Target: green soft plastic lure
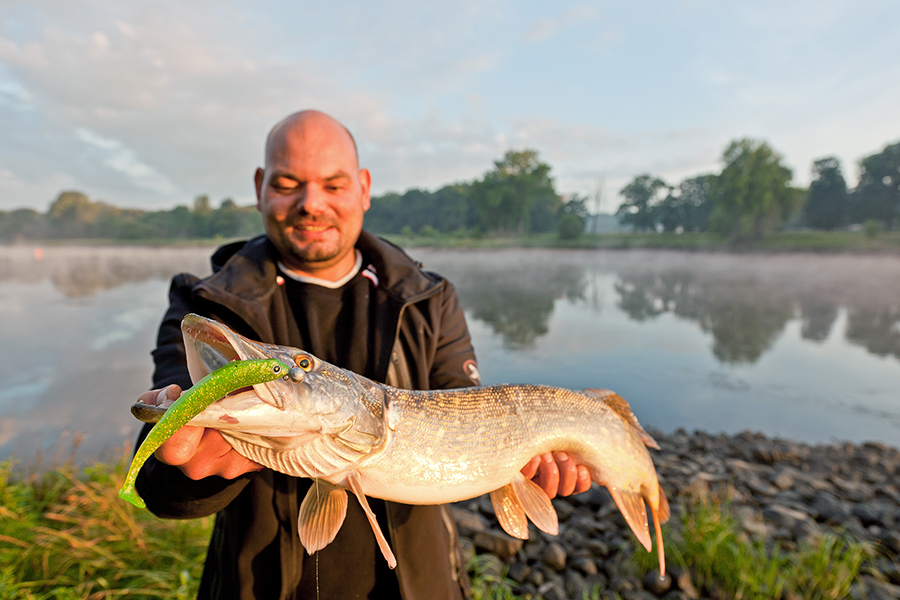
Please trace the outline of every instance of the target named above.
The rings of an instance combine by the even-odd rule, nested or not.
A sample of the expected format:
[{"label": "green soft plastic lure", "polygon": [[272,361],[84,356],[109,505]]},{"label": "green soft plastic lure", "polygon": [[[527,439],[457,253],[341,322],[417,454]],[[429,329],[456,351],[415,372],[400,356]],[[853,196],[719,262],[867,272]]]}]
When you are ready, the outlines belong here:
[{"label": "green soft plastic lure", "polygon": [[135,490],[135,483],[138,473],[145,462],[169,437],[212,403],[229,393],[238,389],[275,380],[289,375],[289,367],[277,359],[232,361],[207,375],[186,391],[170,406],[148,434],[135,454],[123,486],[118,493],[121,498],[141,508],[147,506]]}]

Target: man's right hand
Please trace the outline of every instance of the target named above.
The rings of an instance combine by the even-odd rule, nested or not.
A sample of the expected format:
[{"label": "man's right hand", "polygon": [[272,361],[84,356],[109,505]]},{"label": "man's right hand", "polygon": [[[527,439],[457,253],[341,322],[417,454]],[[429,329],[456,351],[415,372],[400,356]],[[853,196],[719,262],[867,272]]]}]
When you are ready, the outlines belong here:
[{"label": "man's right hand", "polygon": [[[154,455],[160,462],[179,467],[187,477],[196,480],[215,475],[228,479],[233,479],[245,473],[262,470],[263,466],[242,456],[233,449],[217,430],[208,428],[184,426],[167,439],[156,451]],[[139,401],[146,404],[157,405],[172,404],[183,392],[178,385],[173,384],[165,388],[146,392],[140,396]]]}]

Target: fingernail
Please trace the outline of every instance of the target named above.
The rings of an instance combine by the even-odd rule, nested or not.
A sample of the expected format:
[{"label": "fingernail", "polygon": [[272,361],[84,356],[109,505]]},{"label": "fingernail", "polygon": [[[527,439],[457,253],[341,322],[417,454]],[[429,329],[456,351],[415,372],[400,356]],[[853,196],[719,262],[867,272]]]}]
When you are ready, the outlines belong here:
[{"label": "fingernail", "polygon": [[546,454],[542,457],[545,463],[552,463],[555,461],[554,460],[551,454]]},{"label": "fingernail", "polygon": [[583,480],[585,480],[589,478],[589,473],[583,470],[578,472],[578,479]]},{"label": "fingernail", "polygon": [[560,452],[562,453],[557,454],[557,457],[556,457],[559,462],[563,462],[568,460],[568,456],[564,453]]}]

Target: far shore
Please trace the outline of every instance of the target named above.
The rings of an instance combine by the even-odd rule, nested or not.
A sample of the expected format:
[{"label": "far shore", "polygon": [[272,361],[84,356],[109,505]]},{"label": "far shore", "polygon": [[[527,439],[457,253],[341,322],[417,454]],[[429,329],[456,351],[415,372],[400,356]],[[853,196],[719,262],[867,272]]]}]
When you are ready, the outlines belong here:
[{"label": "far shore", "polygon": [[[900,254],[900,231],[880,232],[872,237],[861,231],[798,231],[777,231],[758,240],[735,240],[711,233],[635,233],[629,232],[585,233],[574,239],[561,239],[557,233],[533,234],[524,236],[474,235],[467,233],[379,234],[401,247],[420,247],[458,249],[487,249],[520,248],[626,250],[633,249],[741,253],[787,253],[791,252],[873,254]],[[131,239],[88,238],[84,239],[62,239],[24,240],[5,244],[9,246],[159,246],[178,247],[216,246],[236,240],[229,238],[172,239],[168,238]]]}]

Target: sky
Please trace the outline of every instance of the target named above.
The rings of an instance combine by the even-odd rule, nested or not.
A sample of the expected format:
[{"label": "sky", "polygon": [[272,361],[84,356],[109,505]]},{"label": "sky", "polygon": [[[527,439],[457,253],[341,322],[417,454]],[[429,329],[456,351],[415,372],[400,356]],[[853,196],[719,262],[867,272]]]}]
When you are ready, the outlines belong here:
[{"label": "sky", "polygon": [[447,184],[480,178],[506,151],[533,148],[550,166],[559,193],[590,195],[601,190],[601,211],[612,212],[621,201],[618,191],[636,176],[649,172],[675,186],[685,178],[721,170],[721,155],[730,141],[747,136],[765,141],[784,157],[797,185],[808,185],[813,160],[837,155],[850,186],[858,180],[858,160],[900,140],[900,4],[895,0],[817,0],[730,2],[707,0],[556,2],[509,0],[309,2],[298,0],[277,2],[213,1],[4,0],[0,5],[0,211],[26,207],[44,212],[62,190],[76,190],[118,206],[157,210],[192,204],[194,196],[207,193],[215,204],[228,197],[243,205],[255,202],[252,173],[262,163],[265,134],[276,121],[298,109],[317,108],[337,117],[355,134],[362,164],[372,172],[374,194],[418,188],[433,190]]}]

